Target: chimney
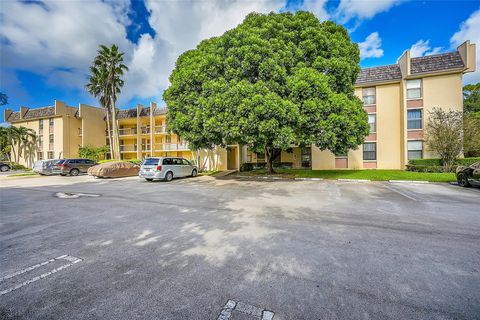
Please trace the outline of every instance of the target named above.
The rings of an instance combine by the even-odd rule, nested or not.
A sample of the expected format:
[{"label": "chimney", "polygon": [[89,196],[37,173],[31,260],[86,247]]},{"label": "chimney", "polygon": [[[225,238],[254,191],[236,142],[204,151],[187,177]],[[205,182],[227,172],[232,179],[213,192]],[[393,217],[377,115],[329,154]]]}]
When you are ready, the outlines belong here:
[{"label": "chimney", "polygon": [[28,107],[22,106],[20,108],[20,119],[24,119],[24,118],[26,114],[29,109]]},{"label": "chimney", "polygon": [[8,121],[8,119],[13,112],[11,109],[5,109],[4,112],[4,121]]},{"label": "chimney", "polygon": [[402,74],[402,78],[406,78],[407,77],[411,74],[410,63],[411,57],[410,50],[406,50],[398,60],[397,62],[400,68]]}]

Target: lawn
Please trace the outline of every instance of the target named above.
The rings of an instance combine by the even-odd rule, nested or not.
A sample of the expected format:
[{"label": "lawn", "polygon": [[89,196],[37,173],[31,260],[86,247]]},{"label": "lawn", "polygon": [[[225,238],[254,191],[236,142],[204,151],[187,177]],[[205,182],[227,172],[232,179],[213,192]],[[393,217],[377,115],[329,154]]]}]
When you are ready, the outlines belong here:
[{"label": "lawn", "polygon": [[[447,182],[456,181],[455,173],[430,173],[414,172],[399,170],[315,170],[293,169],[277,169],[275,175],[290,178],[312,178],[335,179],[366,179],[374,181],[403,180],[411,180],[437,182]],[[239,173],[239,175],[246,176],[266,175],[266,170],[262,169],[263,170],[257,170]]]}]

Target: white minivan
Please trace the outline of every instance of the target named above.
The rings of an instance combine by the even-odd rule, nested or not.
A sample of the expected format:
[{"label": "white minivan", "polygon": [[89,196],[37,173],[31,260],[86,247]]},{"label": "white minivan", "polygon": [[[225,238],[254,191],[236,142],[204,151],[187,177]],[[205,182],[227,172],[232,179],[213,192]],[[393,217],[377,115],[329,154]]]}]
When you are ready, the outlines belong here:
[{"label": "white minivan", "polygon": [[198,168],[186,159],[178,157],[150,157],[145,159],[141,166],[139,173],[139,177],[143,178],[148,181],[152,181],[155,179],[162,179],[169,182],[174,178],[190,176],[195,177],[198,173]]}]

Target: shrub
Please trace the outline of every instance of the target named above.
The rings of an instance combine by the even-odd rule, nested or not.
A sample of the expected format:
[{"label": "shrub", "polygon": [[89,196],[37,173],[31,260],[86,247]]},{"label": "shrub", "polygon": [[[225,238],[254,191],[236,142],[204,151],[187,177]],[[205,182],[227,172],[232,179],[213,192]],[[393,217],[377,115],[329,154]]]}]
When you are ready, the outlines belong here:
[{"label": "shrub", "polygon": [[29,170],[24,166],[23,165],[16,163],[9,163],[11,170]]},{"label": "shrub", "polygon": [[110,150],[109,146],[96,147],[88,146],[83,146],[85,147],[80,147],[78,152],[80,157],[89,159],[97,162],[101,159],[105,158],[105,154],[107,154]]},{"label": "shrub", "polygon": [[[407,171],[426,172],[446,172],[441,168],[443,168],[441,159],[433,158],[431,159],[420,159],[410,160],[408,165],[406,167]],[[473,157],[469,158],[463,158],[455,160],[454,166],[450,168],[449,172],[455,172],[457,166],[468,166],[476,162],[480,161],[480,157]]]}]

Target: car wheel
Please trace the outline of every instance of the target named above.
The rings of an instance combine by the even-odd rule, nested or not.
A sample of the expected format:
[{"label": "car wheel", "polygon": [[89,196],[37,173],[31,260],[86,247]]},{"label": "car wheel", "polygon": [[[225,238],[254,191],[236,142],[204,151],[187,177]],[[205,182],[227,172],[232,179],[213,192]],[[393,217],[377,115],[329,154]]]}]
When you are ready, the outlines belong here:
[{"label": "car wheel", "polygon": [[165,181],[169,182],[173,180],[173,173],[169,171],[169,172],[166,173],[165,177]]},{"label": "car wheel", "polygon": [[457,178],[458,184],[463,187],[469,187],[470,185],[467,178],[465,174],[461,173],[457,176]]},{"label": "car wheel", "polygon": [[70,171],[70,175],[73,176],[78,176],[79,174],[79,170],[74,168],[75,169],[71,169]]},{"label": "car wheel", "polygon": [[193,169],[191,176],[194,177],[198,176],[196,175],[198,174],[196,169]]},{"label": "car wheel", "polygon": [[5,172],[9,170],[10,169],[8,165],[2,165],[1,167],[0,165],[0,170],[1,172]]},{"label": "car wheel", "polygon": [[153,179],[151,178],[145,178],[145,180],[149,182],[153,181]]}]

